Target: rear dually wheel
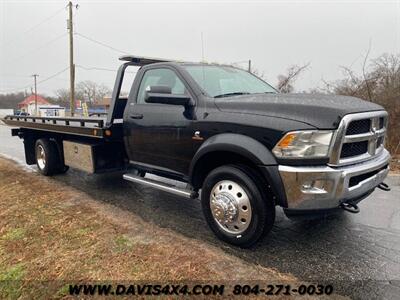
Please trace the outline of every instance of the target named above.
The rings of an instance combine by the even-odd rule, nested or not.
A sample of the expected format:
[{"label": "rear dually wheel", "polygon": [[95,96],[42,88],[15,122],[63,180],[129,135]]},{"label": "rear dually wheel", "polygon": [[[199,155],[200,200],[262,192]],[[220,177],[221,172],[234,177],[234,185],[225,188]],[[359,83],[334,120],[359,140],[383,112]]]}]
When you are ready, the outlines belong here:
[{"label": "rear dually wheel", "polygon": [[46,176],[50,176],[56,174],[64,173],[68,171],[68,167],[64,165],[63,161],[61,157],[58,149],[56,143],[48,139],[43,138],[37,140],[35,144],[35,154],[36,162],[38,169],[40,173]]}]

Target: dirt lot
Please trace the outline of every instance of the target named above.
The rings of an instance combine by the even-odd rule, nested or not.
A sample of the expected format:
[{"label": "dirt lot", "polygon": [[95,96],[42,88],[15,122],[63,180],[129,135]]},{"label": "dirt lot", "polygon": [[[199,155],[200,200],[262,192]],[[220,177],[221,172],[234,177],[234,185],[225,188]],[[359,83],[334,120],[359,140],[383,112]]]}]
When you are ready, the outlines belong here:
[{"label": "dirt lot", "polygon": [[[68,290],[67,286],[72,283],[93,281],[108,282],[136,281],[140,280],[169,282],[186,280],[195,281],[227,281],[254,280],[295,282],[296,278],[287,274],[282,274],[274,270],[245,262],[214,247],[155,226],[145,222],[139,217],[103,203],[97,203],[85,194],[33,173],[25,172],[10,161],[0,158],[0,296],[30,298],[34,296],[38,298],[59,297],[65,296]],[[47,289],[33,289],[39,284],[48,285]]]},{"label": "dirt lot", "polygon": [[390,166],[391,172],[395,173],[396,174],[400,174],[400,155],[393,155],[392,158]]}]

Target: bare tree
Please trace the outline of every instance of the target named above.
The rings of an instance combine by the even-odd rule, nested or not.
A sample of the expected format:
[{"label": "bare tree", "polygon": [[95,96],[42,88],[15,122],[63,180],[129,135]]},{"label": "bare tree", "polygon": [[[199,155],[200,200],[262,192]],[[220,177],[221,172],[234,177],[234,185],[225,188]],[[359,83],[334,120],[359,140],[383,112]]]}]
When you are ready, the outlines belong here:
[{"label": "bare tree", "polygon": [[358,75],[348,67],[342,67],[345,78],[338,81],[326,84],[326,92],[336,94],[352,96],[371,101],[381,105],[389,112],[389,120],[388,133],[386,141],[386,145],[393,155],[398,155],[400,148],[400,67],[400,54],[384,54],[376,59],[370,61],[368,69],[367,66],[367,59],[364,60],[362,74]]},{"label": "bare tree", "polygon": [[85,102],[93,103],[103,98],[111,93],[111,91],[108,87],[103,84],[99,84],[92,81],[84,81],[77,84],[77,88],[76,89],[78,94],[82,95],[82,100],[87,101]]},{"label": "bare tree", "polygon": [[302,72],[307,69],[310,64],[311,63],[308,63],[302,66],[294,65],[293,65],[288,68],[286,74],[284,75],[278,75],[278,81],[277,88],[280,92],[284,93],[288,93],[293,92],[294,88],[294,83],[295,81]]},{"label": "bare tree", "polygon": [[69,104],[70,100],[70,93],[68,89],[59,89],[55,91],[55,94],[57,98],[57,102],[61,105],[65,106]]},{"label": "bare tree", "polygon": [[369,80],[366,75],[366,65],[370,51],[371,47],[371,41],[370,41],[367,53],[366,54],[364,59],[362,71],[365,84],[368,94],[368,100],[371,101],[372,101],[372,97],[371,90],[369,83]]},{"label": "bare tree", "polygon": [[266,77],[264,72],[259,70],[260,69],[253,68],[251,71],[251,73],[260,78],[264,80],[266,80]]},{"label": "bare tree", "polygon": [[[69,107],[70,103],[70,93],[69,89],[63,88],[55,91],[56,98],[56,102],[60,105],[67,107]],[[83,98],[83,96],[81,92],[79,91],[75,91],[75,100],[82,100]]]}]

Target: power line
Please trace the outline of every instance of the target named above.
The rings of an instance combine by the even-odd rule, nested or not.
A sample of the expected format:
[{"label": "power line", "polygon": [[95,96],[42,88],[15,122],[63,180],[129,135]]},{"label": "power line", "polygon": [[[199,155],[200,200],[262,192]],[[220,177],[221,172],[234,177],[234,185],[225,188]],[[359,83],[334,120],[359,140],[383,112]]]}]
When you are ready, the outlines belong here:
[{"label": "power line", "polygon": [[99,67],[87,67],[80,65],[76,65],[76,67],[86,70],[93,70],[106,71],[115,72],[118,70],[105,68]]},{"label": "power line", "polygon": [[[37,82],[37,86],[38,85],[51,79],[61,74],[69,69],[69,67],[68,67],[64,69],[60,71],[59,71],[52,75],[47,77],[46,78],[42,80]],[[28,89],[26,88],[32,87],[32,84],[30,84],[28,85],[23,87],[15,88],[7,88],[0,90],[2,92],[9,92],[9,93],[18,91]]]},{"label": "power line", "polygon": [[68,67],[64,69],[44,79],[36,83],[38,84],[38,85],[51,79],[61,74],[69,69],[69,67]]},{"label": "power line", "polygon": [[102,46],[114,51],[124,54],[129,54],[129,53],[115,48],[102,42],[98,41],[94,39],[84,35],[77,32],[75,32],[76,35],[81,37],[92,42]]},{"label": "power line", "polygon": [[63,9],[58,10],[54,13],[40,22],[30,28],[22,33],[19,37],[5,44],[4,46],[8,46],[11,44],[13,44],[22,37],[28,33],[32,31],[38,27],[39,27],[43,24],[49,21],[59,14],[61,11],[65,10],[65,7],[61,8]]},{"label": "power line", "polygon": [[[65,6],[52,14],[38,23],[28,29],[21,34],[16,38],[11,41],[7,42],[3,47],[13,44],[20,39],[25,35],[33,31],[42,25],[51,20],[62,12],[65,8]],[[10,61],[18,60],[27,56],[39,50],[44,48],[53,43],[61,39],[67,35],[67,33],[65,33],[59,36],[58,36],[53,39],[26,53]],[[69,69],[68,67],[40,81],[36,83],[36,74],[35,77],[35,85],[43,83],[55,77]],[[27,86],[16,88],[11,88],[1,89],[0,92],[16,92],[20,90],[25,90],[33,85],[25,85]]]},{"label": "power line", "polygon": [[27,78],[32,76],[24,75],[13,74],[7,73],[2,73],[4,74],[0,74],[0,77],[7,77],[22,78]]},{"label": "power line", "polygon": [[3,93],[11,93],[24,90],[28,88],[32,87],[32,84],[30,84],[28,85],[23,87],[13,88],[7,88],[0,90]]},{"label": "power line", "polygon": [[[76,65],[76,67],[82,69],[90,71],[94,70],[103,71],[107,71],[112,72],[114,73],[118,71],[117,69],[111,69],[99,67],[89,67],[80,65]],[[134,74],[138,73],[135,71],[125,71],[125,73]]]},{"label": "power line", "polygon": [[67,33],[65,33],[55,38],[28,52],[11,60],[12,61],[18,60],[23,58],[37,51],[42,49],[55,42],[61,39],[67,35]]}]

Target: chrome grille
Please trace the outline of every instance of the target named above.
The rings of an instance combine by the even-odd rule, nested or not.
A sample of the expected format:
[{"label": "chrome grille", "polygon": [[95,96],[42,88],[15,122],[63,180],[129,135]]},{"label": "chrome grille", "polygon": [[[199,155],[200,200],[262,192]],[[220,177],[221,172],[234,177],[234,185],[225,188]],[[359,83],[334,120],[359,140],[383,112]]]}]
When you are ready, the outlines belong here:
[{"label": "chrome grille", "polygon": [[367,160],[381,153],[384,147],[384,140],[387,124],[387,113],[384,111],[378,111],[372,112],[354,114],[350,114],[343,117],[335,134],[334,143],[330,157],[329,164],[334,166],[351,164]]},{"label": "chrome grille", "polygon": [[340,158],[344,158],[351,157],[364,154],[365,153],[368,151],[368,141],[363,141],[359,142],[351,143],[346,143],[342,145],[342,148]]},{"label": "chrome grille", "polygon": [[366,133],[370,131],[371,121],[370,119],[364,119],[360,120],[352,121],[349,125],[346,131],[346,135],[353,135],[357,134]]}]

